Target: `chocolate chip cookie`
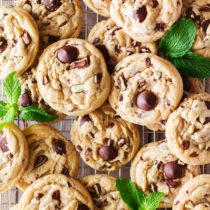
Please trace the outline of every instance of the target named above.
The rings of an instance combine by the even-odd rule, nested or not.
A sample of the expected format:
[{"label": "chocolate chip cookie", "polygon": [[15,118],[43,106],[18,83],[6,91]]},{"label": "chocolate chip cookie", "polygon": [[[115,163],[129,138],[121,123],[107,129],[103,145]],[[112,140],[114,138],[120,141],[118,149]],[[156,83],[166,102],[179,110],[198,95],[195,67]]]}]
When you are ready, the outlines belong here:
[{"label": "chocolate chip cookie", "polygon": [[184,17],[191,18],[196,24],[197,29],[195,42],[194,43],[192,47],[192,51],[197,54],[206,57],[210,58],[210,7],[209,0],[183,0],[183,9],[182,14]]},{"label": "chocolate chip cookie", "polygon": [[0,7],[0,33],[1,31],[0,40],[0,79],[4,79],[10,73],[14,71],[19,75],[25,71],[33,62],[38,52],[39,44],[39,38],[38,29],[36,24],[33,18],[24,10],[20,8],[6,5]]},{"label": "chocolate chip cookie", "polygon": [[83,20],[82,13],[81,4],[79,0],[70,0],[72,1],[66,0],[16,0],[16,5],[23,8],[31,14],[35,19],[39,29],[40,39],[40,48],[44,49],[43,48],[59,40],[72,37],[75,38],[79,36],[82,25],[82,18]]},{"label": "chocolate chip cookie", "polygon": [[111,18],[115,21],[118,26],[122,27],[124,31],[136,41],[145,42],[150,42],[155,41],[163,37],[166,32],[176,21],[180,17],[182,5],[182,1],[180,0],[135,0],[137,1],[129,0],[125,1],[119,0],[112,0],[111,4],[110,9]]},{"label": "chocolate chip cookie", "polygon": [[19,209],[29,210],[32,209],[60,209],[83,210],[94,210],[93,203],[91,197],[86,189],[76,180],[72,178],[56,174],[58,175],[48,175],[43,177],[39,179],[35,182],[29,187],[27,189],[22,196],[19,205]]},{"label": "chocolate chip cookie", "polygon": [[119,193],[116,188],[115,185],[116,178],[105,174],[100,174],[95,175],[92,175],[84,177],[79,181],[85,186],[85,187],[89,192],[93,199],[94,207],[95,205],[95,210],[127,210],[129,209],[125,203],[122,200]]},{"label": "chocolate chip cookie", "polygon": [[125,57],[126,57],[135,53],[152,53],[156,54],[157,52],[157,46],[155,42],[149,43],[143,43],[135,41],[124,32],[121,27],[118,27],[112,19],[107,19],[109,20],[104,20],[95,25],[91,31],[90,32],[88,37],[88,41],[89,41],[95,45],[102,53],[103,54],[108,66],[108,70],[111,72],[115,65],[121,60]]},{"label": "chocolate chip cookie", "polygon": [[22,74],[19,78],[21,86],[21,90],[22,92],[18,102],[20,103],[18,104],[24,107],[31,106],[31,105],[44,109],[48,114],[53,115],[57,115],[58,117],[58,119],[57,120],[52,122],[52,123],[56,122],[65,118],[65,115],[62,113],[55,110],[51,108],[43,98],[40,93],[38,87],[36,77],[36,71],[35,67],[31,68],[30,68]]},{"label": "chocolate chip cookie", "polygon": [[137,126],[125,121],[118,116],[108,103],[105,103],[102,107],[93,112],[88,115],[83,116],[78,118],[73,124],[71,130],[71,141],[75,146],[81,157],[86,164],[95,169],[103,171],[111,171],[116,170],[123,165],[129,162],[133,157],[137,151],[140,143],[140,137]]},{"label": "chocolate chip cookie", "polygon": [[169,147],[174,154],[180,159],[184,162],[193,165],[197,165],[206,164],[210,163],[210,94],[206,93],[198,94],[192,95],[185,99],[180,105],[177,110],[174,111],[170,116],[167,122],[166,129],[166,137],[168,141]]},{"label": "chocolate chip cookie", "polygon": [[174,66],[169,61],[152,54],[145,53],[141,54],[135,54],[127,57],[117,64],[112,75],[112,87],[109,99],[111,105],[122,118],[133,123],[146,126],[152,128],[154,124],[159,123],[165,123],[165,122],[171,113],[178,105],[181,99],[183,92],[182,78]]},{"label": "chocolate chip cookie", "polygon": [[18,183],[18,187],[22,190],[24,190],[31,184],[41,177],[50,174],[63,174],[67,176],[67,177],[71,177],[75,178],[77,176],[79,168],[79,162],[78,157],[76,151],[70,141],[69,141],[59,133],[56,129],[51,127],[44,124],[37,124],[25,128],[23,132],[27,140],[29,147],[29,162],[22,177]]},{"label": "chocolate chip cookie", "polygon": [[108,96],[110,88],[110,78],[103,56],[100,51],[87,41],[79,39],[65,39],[67,40],[62,40],[53,44],[46,49],[40,58],[38,67],[37,68],[37,75],[38,87],[42,97],[52,108],[67,115],[75,116],[87,114],[101,106]]},{"label": "chocolate chip cookie", "polygon": [[208,174],[204,174],[196,177],[186,183],[180,190],[174,201],[173,208],[173,210],[183,210],[187,209],[204,210],[208,210],[210,207],[210,175]]},{"label": "chocolate chip cookie", "polygon": [[5,192],[12,188],[18,181],[21,178],[28,163],[28,146],[25,137],[18,127],[14,124],[10,122],[0,133],[0,192]]},{"label": "chocolate chip cookie", "polygon": [[148,194],[152,192],[163,192],[164,194],[163,200],[161,202],[159,208],[171,208],[175,197],[183,185],[184,184],[200,173],[200,166],[192,166],[185,164],[181,161],[173,154],[169,150],[166,140],[163,140],[158,142],[153,142],[145,145],[137,154],[135,158],[132,162],[130,171],[131,179],[139,188],[144,191],[144,193]]}]

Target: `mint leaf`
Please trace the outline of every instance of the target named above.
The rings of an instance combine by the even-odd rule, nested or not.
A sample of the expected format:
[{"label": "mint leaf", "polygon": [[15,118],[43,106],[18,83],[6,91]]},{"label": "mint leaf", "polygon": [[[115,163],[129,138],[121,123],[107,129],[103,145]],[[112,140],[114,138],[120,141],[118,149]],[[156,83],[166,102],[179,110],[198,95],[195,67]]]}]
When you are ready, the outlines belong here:
[{"label": "mint leaf", "polygon": [[140,197],[137,190],[135,186],[131,181],[124,179],[121,178],[116,180],[116,187],[119,192],[122,199],[128,206],[129,207],[133,210],[137,210],[140,208],[138,208],[143,198]]},{"label": "mint leaf", "polygon": [[6,105],[8,106],[8,110],[4,116],[3,117],[3,122],[7,123],[12,122],[13,122],[16,117],[17,117],[18,105],[16,104],[12,105]]},{"label": "mint leaf", "polygon": [[15,75],[16,75],[16,72],[11,72],[13,73],[10,73],[7,77],[4,82],[4,91],[7,97],[8,101],[10,104],[14,104],[18,102],[18,99],[21,93],[21,86],[19,81]]},{"label": "mint leaf", "polygon": [[181,58],[175,58],[169,57],[169,60],[172,62],[182,75],[192,77],[201,78],[205,78],[210,77],[210,59],[202,57],[191,52],[188,52],[186,55]]},{"label": "mint leaf", "polygon": [[2,117],[7,113],[8,109],[6,106],[8,105],[2,101],[0,101],[0,118],[4,118]]},{"label": "mint leaf", "polygon": [[50,115],[44,110],[34,106],[30,106],[28,107],[21,107],[20,110],[21,111],[20,118],[22,120],[30,121],[45,122],[51,122],[57,119],[58,117],[59,116]]},{"label": "mint leaf", "polygon": [[194,42],[196,34],[196,26],[192,19],[184,18],[181,19],[169,29],[165,36],[161,39],[161,41],[159,45],[159,50],[164,52],[171,57],[175,58],[184,56],[191,48]]},{"label": "mint leaf", "polygon": [[9,123],[2,122],[4,123],[0,123],[0,131]]}]

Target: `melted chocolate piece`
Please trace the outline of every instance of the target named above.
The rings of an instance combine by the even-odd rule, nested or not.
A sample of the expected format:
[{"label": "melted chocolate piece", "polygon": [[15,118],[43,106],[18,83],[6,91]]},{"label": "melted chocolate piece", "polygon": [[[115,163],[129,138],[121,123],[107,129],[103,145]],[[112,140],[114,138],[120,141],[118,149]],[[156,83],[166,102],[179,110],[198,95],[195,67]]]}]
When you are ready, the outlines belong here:
[{"label": "melted chocolate piece", "polygon": [[3,137],[0,142],[0,150],[1,148],[2,152],[6,152],[10,150],[9,149],[7,146],[8,145],[7,138],[5,137]]},{"label": "melted chocolate piece", "polygon": [[164,167],[164,172],[168,180],[169,179],[173,179],[182,178],[184,175],[184,171],[183,166],[178,164],[175,162],[169,162],[165,164]]},{"label": "melted chocolate piece", "polygon": [[26,93],[23,94],[19,97],[18,102],[21,106],[26,107],[33,105],[32,104],[32,100],[30,95]]},{"label": "melted chocolate piece", "polygon": [[7,47],[7,41],[4,37],[0,37],[0,53],[2,53]]},{"label": "melted chocolate piece", "polygon": [[138,9],[133,11],[133,19],[139,21],[141,23],[145,20],[147,15],[147,11],[146,6],[144,6]]},{"label": "melted chocolate piece", "polygon": [[48,161],[48,157],[44,155],[41,155],[37,157],[34,164],[34,168],[37,168],[44,164],[44,163]]},{"label": "melted chocolate piece", "polygon": [[65,144],[63,140],[55,139],[52,141],[52,145],[53,151],[60,155],[66,154],[66,149]]},{"label": "melted chocolate piece", "polygon": [[62,4],[60,0],[44,0],[43,4],[44,4],[47,9],[52,12],[57,10]]},{"label": "melted chocolate piece", "polygon": [[84,115],[80,120],[80,126],[81,126],[86,122],[92,121],[91,120],[90,118],[89,115]]},{"label": "melted chocolate piece", "polygon": [[117,154],[117,151],[114,147],[110,146],[104,146],[100,148],[99,151],[99,155],[103,160],[107,161],[114,160],[112,159],[116,158]]},{"label": "melted chocolate piece", "polygon": [[143,110],[145,111],[149,111],[153,109],[154,109],[157,104],[157,97],[153,92],[149,91],[143,91],[142,93],[138,94],[137,98],[137,102],[136,102],[138,107]]}]

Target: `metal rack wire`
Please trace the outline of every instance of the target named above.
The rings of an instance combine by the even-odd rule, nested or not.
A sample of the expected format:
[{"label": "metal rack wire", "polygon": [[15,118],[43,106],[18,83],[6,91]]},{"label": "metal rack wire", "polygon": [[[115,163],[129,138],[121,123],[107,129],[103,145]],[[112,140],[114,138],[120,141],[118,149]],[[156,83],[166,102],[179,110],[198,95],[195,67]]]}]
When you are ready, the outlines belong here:
[{"label": "metal rack wire", "polygon": [[[92,27],[97,23],[104,19],[104,18],[98,15],[82,4],[84,17],[83,18],[83,25],[81,33],[79,38],[86,39]],[[13,205],[17,204],[20,199],[22,192],[15,187],[8,192],[0,195],[0,210],[9,210]],[[153,141],[157,141],[165,138],[164,132],[154,132],[147,129],[145,127],[139,126],[141,137],[141,146],[145,144]],[[67,117],[67,118],[51,126],[56,128],[68,139],[70,139],[70,133],[69,135],[70,128],[74,119],[71,117]],[[84,163],[80,158],[80,169],[79,173],[78,178],[80,178],[87,175],[99,173],[97,174],[104,173],[104,172],[97,171],[91,168],[84,164]],[[129,163],[118,170],[107,174],[117,177],[121,177],[128,178],[130,177],[129,173],[130,163]],[[207,92],[210,92],[210,79],[208,79],[203,81]],[[210,165],[206,165],[201,167],[202,169],[202,173],[210,173]],[[5,96],[3,94],[2,82],[0,80],[0,100],[5,100]],[[14,0],[0,0],[0,4],[7,4],[14,5]],[[21,129],[25,128],[24,127],[23,122],[17,120],[16,122]],[[30,125],[33,123],[29,123],[26,125]]]}]

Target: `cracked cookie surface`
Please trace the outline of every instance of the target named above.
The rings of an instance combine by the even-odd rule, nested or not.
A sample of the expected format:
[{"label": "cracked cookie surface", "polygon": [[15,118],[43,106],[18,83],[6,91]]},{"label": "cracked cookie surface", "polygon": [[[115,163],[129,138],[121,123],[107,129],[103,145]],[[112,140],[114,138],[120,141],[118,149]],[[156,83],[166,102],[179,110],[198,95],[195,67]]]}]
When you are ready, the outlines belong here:
[{"label": "cracked cookie surface", "polygon": [[21,177],[28,163],[28,159],[29,155],[28,150],[28,146],[25,137],[18,127],[13,123],[9,123],[0,133],[0,192],[5,192],[12,188],[18,181]]},{"label": "cracked cookie surface", "polygon": [[73,124],[71,130],[71,140],[83,160],[87,164],[91,167],[98,170],[105,171],[111,171],[116,170],[123,165],[129,162],[133,157],[137,151],[139,147],[140,141],[140,137],[137,125],[135,125],[125,121],[118,116],[108,103],[105,103],[103,106],[88,115],[83,116],[78,118]]},{"label": "cracked cookie surface", "polygon": [[122,210],[127,210],[129,209],[125,203],[122,200],[119,193],[115,187],[116,183],[116,179],[115,177],[104,174],[95,174],[97,175],[92,175],[84,177],[79,181],[83,184],[88,191],[92,197],[95,208],[95,210]]},{"label": "cracked cookie surface", "polygon": [[210,189],[210,175],[208,174],[203,174],[194,178],[186,183],[180,190],[177,196],[174,201],[173,208],[173,210],[183,210],[187,209],[204,210],[208,210],[210,207],[210,193],[209,195]]},{"label": "cracked cookie surface", "polygon": [[22,196],[19,205],[19,209],[29,210],[34,209],[59,209],[90,210],[94,210],[92,199],[87,190],[76,180],[72,178],[57,174],[58,175],[48,175],[41,178],[28,187]]},{"label": "cracked cookie surface", "polygon": [[136,124],[148,126],[150,128],[155,123],[165,123],[165,122],[171,113],[178,105],[181,99],[183,92],[183,86],[181,76],[173,65],[166,60],[155,55],[146,53],[136,54],[127,57],[118,63],[112,75],[112,87],[109,99],[111,105],[121,117],[125,120],[132,122]]},{"label": "cracked cookie surface", "polygon": [[33,16],[37,24],[39,29],[40,39],[40,48],[44,49],[43,48],[59,40],[67,38],[76,38],[79,36],[82,25],[83,18],[81,4],[79,0],[71,0],[73,1],[65,0],[16,0],[16,5],[23,8]]},{"label": "cracked cookie surface", "polygon": [[137,1],[129,0],[124,1],[120,0],[112,0],[111,4],[110,9],[111,18],[115,21],[118,26],[122,27],[124,31],[136,41],[146,42],[150,42],[155,41],[163,37],[167,30],[177,21],[181,14],[182,1],[178,0],[135,0]]},{"label": "cracked cookie surface", "polygon": [[23,130],[25,136],[29,147],[29,161],[24,173],[18,183],[18,187],[22,190],[25,190],[28,186],[34,182],[39,178],[49,174],[63,174],[67,176],[67,177],[71,177],[76,178],[79,170],[79,163],[78,156],[71,142],[61,135],[55,128],[48,126],[44,124],[33,125],[28,127]]},{"label": "cracked cookie surface", "polygon": [[168,141],[169,147],[173,152],[176,156],[184,162],[193,165],[199,165],[206,164],[210,163],[210,94],[206,93],[201,93],[203,94],[198,94],[192,95],[185,99],[180,105],[177,110],[174,111],[170,116],[167,122],[166,129],[166,137]]},{"label": "cracked cookie surface", "polygon": [[130,171],[131,179],[144,193],[148,194],[156,191],[164,193],[164,197],[160,204],[159,208],[171,208],[173,204],[174,199],[183,184],[197,175],[200,174],[200,166],[192,166],[185,164],[178,159],[175,155],[171,153],[168,147],[166,140],[163,140],[158,142],[154,142],[144,145],[137,154],[132,162]]},{"label": "cracked cookie surface", "polygon": [[22,74],[33,62],[38,52],[39,46],[39,38],[38,29],[36,24],[33,18],[24,10],[20,8],[6,5],[0,7],[0,30],[1,34],[0,39],[0,79],[5,79],[10,72],[16,71],[18,75]]},{"label": "cracked cookie surface", "polygon": [[87,114],[101,106],[108,96],[110,88],[110,78],[103,56],[100,51],[87,41],[79,39],[66,39],[55,43],[46,49],[40,58],[36,76],[40,93],[46,102],[54,109],[67,115],[75,116]]}]

